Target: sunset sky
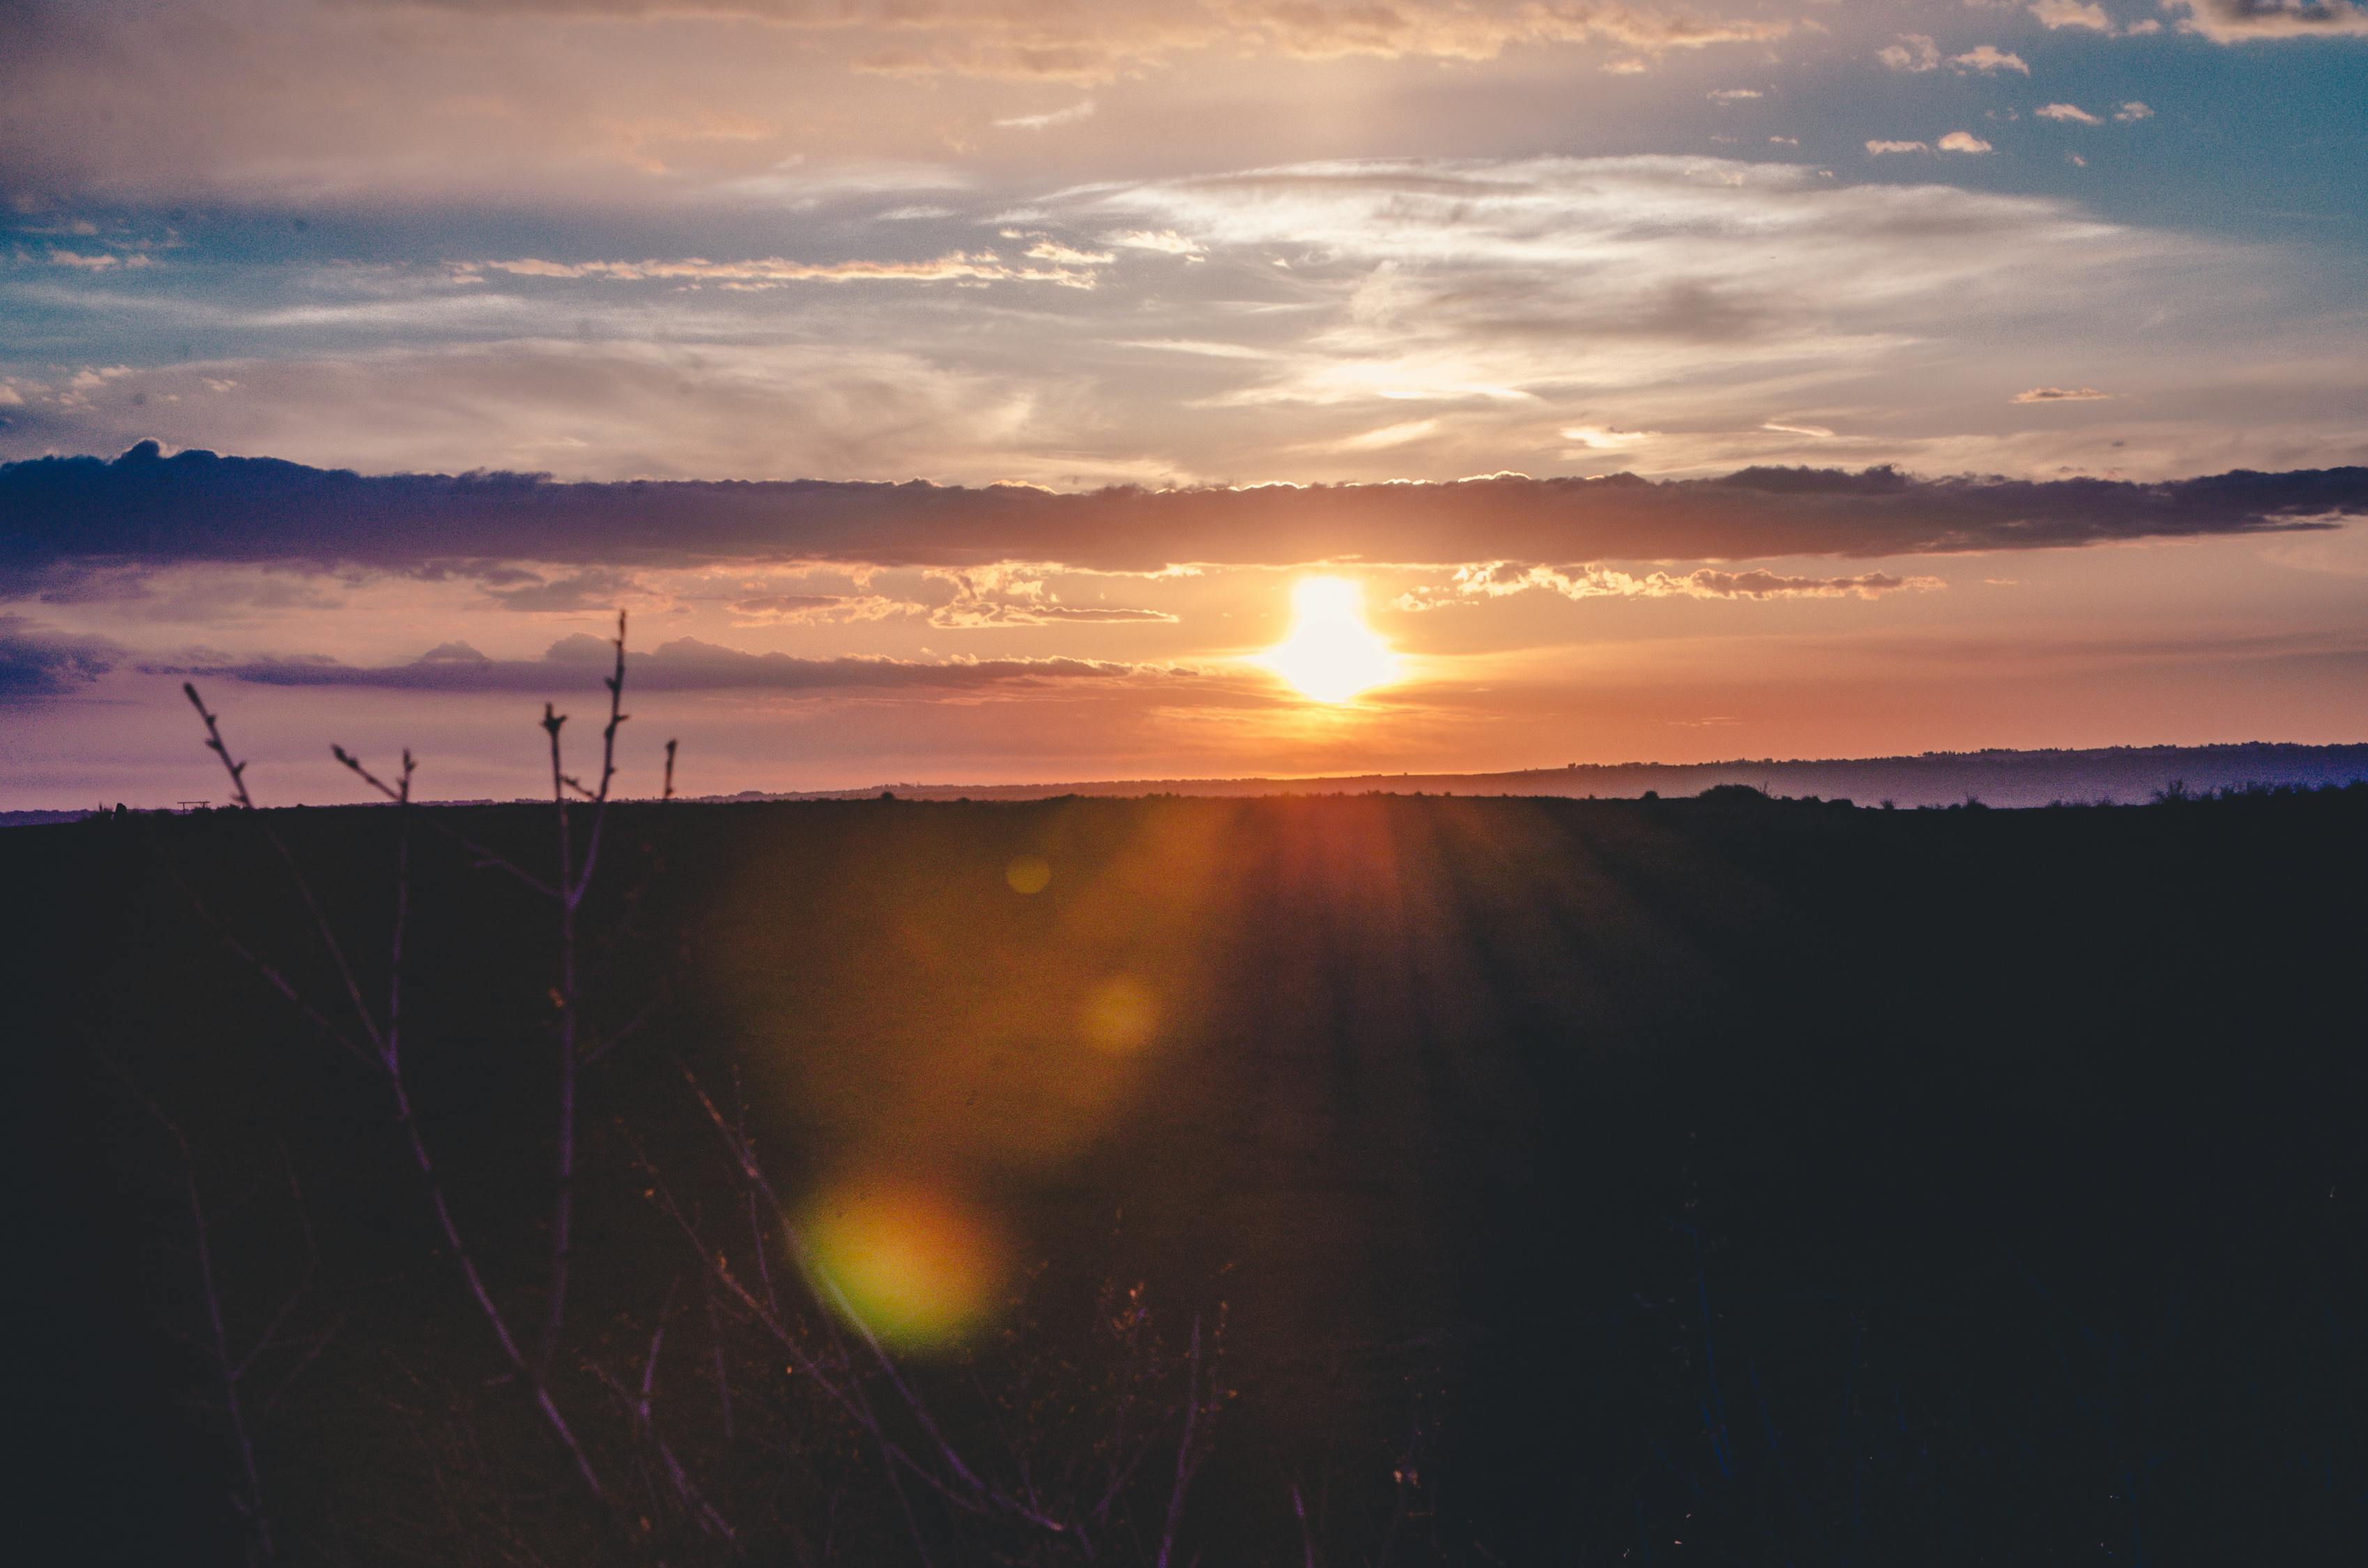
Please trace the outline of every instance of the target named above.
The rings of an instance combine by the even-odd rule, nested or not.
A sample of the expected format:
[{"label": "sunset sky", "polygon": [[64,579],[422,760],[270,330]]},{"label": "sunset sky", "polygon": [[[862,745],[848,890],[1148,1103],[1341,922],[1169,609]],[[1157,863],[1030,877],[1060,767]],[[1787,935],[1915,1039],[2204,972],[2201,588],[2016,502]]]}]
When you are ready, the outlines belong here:
[{"label": "sunset sky", "polygon": [[[356,798],[326,746],[421,753],[427,795],[508,796],[535,789],[544,698],[591,722],[613,612],[632,614],[628,787],[654,789],[658,746],[679,735],[686,791],[1890,754],[1994,746],[2368,739],[2368,5],[2357,0],[1774,0],[1663,6],[1559,0],[14,0],[0,10],[0,809],[219,796],[179,684],[194,677],[248,753],[265,801]],[[1324,702],[1284,679],[1295,598],[1387,644],[1377,685]]]}]

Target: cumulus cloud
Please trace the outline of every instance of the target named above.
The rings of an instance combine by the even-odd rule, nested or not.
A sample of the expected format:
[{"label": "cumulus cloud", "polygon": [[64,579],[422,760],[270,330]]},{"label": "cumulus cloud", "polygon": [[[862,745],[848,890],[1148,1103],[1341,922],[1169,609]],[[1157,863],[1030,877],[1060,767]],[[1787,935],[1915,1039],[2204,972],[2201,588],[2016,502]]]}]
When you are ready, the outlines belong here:
[{"label": "cumulus cloud", "polygon": [[2049,29],[2078,28],[2110,33],[2112,29],[2112,22],[2101,6],[2088,0],[2037,0],[2028,7],[2031,14]]},{"label": "cumulus cloud", "polygon": [[2361,0],[2162,0],[2165,10],[2187,13],[2179,24],[2180,30],[2198,34],[2223,44],[2254,40],[2368,36],[2368,4]]},{"label": "cumulus cloud", "polygon": [[2112,117],[2117,121],[2133,122],[2151,118],[2154,112],[2145,102],[2132,100],[2123,103],[2116,109]]},{"label": "cumulus cloud", "polygon": [[1982,44],[1972,50],[1951,57],[1951,62],[1962,69],[1993,74],[2002,71],[2012,71],[2029,76],[2031,68],[2019,55],[1999,50],[1993,45]]},{"label": "cumulus cloud", "polygon": [[63,633],[16,615],[0,615],[0,705],[70,694],[87,687],[110,671],[123,656],[123,650],[106,639]]},{"label": "cumulus cloud", "polygon": [[2045,104],[2033,112],[2040,118],[2090,126],[2102,125],[2102,119],[2068,103]]},{"label": "cumulus cloud", "polygon": [[[1897,41],[1877,51],[1877,58],[1892,70],[1919,74],[1938,69],[1942,61],[1942,51],[1931,36],[1918,34],[1902,34]],[[1948,57],[1948,62],[1962,70],[1993,74],[2005,69],[2029,75],[2029,66],[2021,57],[1987,43]]]},{"label": "cumulus cloud", "polygon": [[1869,155],[1878,156],[1931,151],[1930,143],[1920,140],[1896,140],[1871,139],[1864,143]]},{"label": "cumulus cloud", "polygon": [[[2339,514],[2368,512],[2368,468],[2221,475],[2146,484],[2103,479],[1922,478],[1891,470],[1749,468],[1717,479],[1533,479],[1511,474],[1452,483],[1052,493],[1031,487],[791,482],[564,483],[517,474],[368,476],[190,451],[167,459],[147,445],[116,460],[42,459],[0,466],[0,575],[26,582],[81,564],[273,562],[407,573],[500,561],[636,569],[761,561],[972,571],[1014,562],[1056,563],[1072,570],[1146,574],[1179,564],[1295,565],[1327,559],[1452,564],[1481,551],[1499,560],[1748,560],[1802,555],[1880,556],[2323,528]],[[1025,573],[996,579],[1007,598]]]},{"label": "cumulus cloud", "polygon": [[[1070,658],[955,659],[935,662],[866,656],[808,659],[778,653],[753,653],[682,637],[630,658],[631,680],[643,692],[720,690],[809,691],[953,691],[1036,686],[1063,682],[1190,678],[1198,673],[1190,666],[1128,664]],[[607,639],[579,633],[561,640],[537,659],[489,659],[466,643],[449,642],[407,664],[358,666],[324,657],[269,657],[251,660],[142,665],[146,673],[282,687],[382,688],[442,692],[490,692],[551,695],[598,689],[614,656]]]},{"label": "cumulus cloud", "polygon": [[1935,40],[1930,36],[1917,34],[1904,34],[1895,42],[1877,51],[1877,58],[1891,70],[1910,73],[1923,73],[1936,69],[1941,62],[1941,53]]},{"label": "cumulus cloud", "polygon": [[1941,137],[1937,144],[1939,151],[1973,154],[1985,153],[1994,151],[1991,143],[1967,131],[1954,131]]}]

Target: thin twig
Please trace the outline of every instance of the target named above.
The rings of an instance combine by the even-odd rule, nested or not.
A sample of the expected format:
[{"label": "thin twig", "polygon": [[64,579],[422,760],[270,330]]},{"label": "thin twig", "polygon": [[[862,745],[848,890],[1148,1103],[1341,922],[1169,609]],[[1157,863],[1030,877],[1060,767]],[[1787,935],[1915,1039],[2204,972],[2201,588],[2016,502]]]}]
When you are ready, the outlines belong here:
[{"label": "thin twig", "polygon": [[1304,1568],[1316,1568],[1317,1559],[1314,1540],[1300,1486],[1295,1480],[1291,1483],[1290,1490],[1293,1510],[1298,1522],[1303,1542]]},{"label": "thin twig", "polygon": [[[320,938],[333,959],[358,1021],[389,1087],[395,1119],[404,1134],[434,1215],[474,1301],[506,1358],[529,1387],[535,1403],[597,1501],[606,1504],[609,1494],[582,1444],[561,1411],[538,1367],[528,1362],[503,1312],[492,1295],[451,1210],[435,1162],[426,1145],[410,1098],[400,1051],[402,948],[408,913],[410,791],[415,763],[406,752],[400,787],[393,792],[402,823],[397,860],[396,915],[391,946],[388,1019],[383,1029],[372,1012],[302,869],[280,837],[267,825],[263,834],[286,865]],[[245,765],[232,758],[215,715],[206,709],[192,683],[183,689],[207,725],[210,747],[223,762],[243,808],[254,809],[243,778]],[[292,987],[267,968],[266,975],[313,1018],[327,1022],[317,1010],[303,1003]]]},{"label": "thin twig", "polygon": [[1182,1434],[1178,1442],[1177,1465],[1156,1562],[1157,1568],[1167,1568],[1182,1517],[1185,1498],[1198,1462],[1193,1451],[1197,1420],[1200,1411],[1201,1321],[1196,1313],[1190,1340],[1188,1390]]},{"label": "thin twig", "polygon": [[[558,889],[532,874],[506,857],[449,826],[431,814],[426,819],[429,827],[470,854],[475,868],[499,869],[538,892],[555,899],[560,896]],[[390,801],[403,803],[408,796],[375,775],[354,756],[336,744],[330,748],[336,759]],[[406,750],[406,767],[411,759]]]},{"label": "thin twig", "polygon": [[268,1562],[277,1556],[242,1391],[245,1375],[262,1346],[243,1358],[232,1350],[212,1252],[211,1224],[197,1178],[194,1160],[183,1131],[114,1063],[107,1062],[108,1070],[161,1127],[176,1149],[182,1165],[201,1298],[207,1312],[211,1356],[233,1444],[239,1464],[243,1494],[232,1500],[251,1528],[249,1562]]}]

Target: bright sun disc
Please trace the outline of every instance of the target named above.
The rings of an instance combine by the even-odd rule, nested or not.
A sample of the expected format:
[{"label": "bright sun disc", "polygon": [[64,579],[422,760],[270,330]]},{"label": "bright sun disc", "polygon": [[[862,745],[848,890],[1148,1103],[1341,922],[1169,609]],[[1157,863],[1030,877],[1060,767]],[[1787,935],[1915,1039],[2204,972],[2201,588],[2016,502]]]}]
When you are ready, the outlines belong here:
[{"label": "bright sun disc", "polygon": [[1399,678],[1400,662],[1388,644],[1363,619],[1361,591],[1358,583],[1339,577],[1316,577],[1301,580],[1293,589],[1294,621],[1289,638],[1263,653],[1258,661],[1312,700],[1328,704],[1345,704],[1365,691]]}]

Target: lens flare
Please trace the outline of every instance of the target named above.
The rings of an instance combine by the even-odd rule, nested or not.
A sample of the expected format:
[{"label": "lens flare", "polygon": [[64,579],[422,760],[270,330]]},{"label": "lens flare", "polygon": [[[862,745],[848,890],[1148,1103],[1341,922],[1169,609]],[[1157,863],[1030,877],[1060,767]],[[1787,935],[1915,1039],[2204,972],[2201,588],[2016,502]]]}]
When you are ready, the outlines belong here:
[{"label": "lens flare", "polygon": [[1099,984],[1087,995],[1080,1015],[1080,1030],[1086,1040],[1099,1050],[1119,1054],[1133,1052],[1147,1043],[1157,1030],[1160,1011],[1156,996],[1143,982],[1130,975],[1118,975]]},{"label": "lens flare", "polygon": [[894,1180],[848,1182],[824,1193],[802,1216],[806,1265],[823,1301],[899,1349],[925,1349],[955,1343],[991,1306],[1003,1269],[994,1227],[984,1214],[951,1193],[925,1185]]},{"label": "lens flare", "polygon": [[1352,580],[1330,576],[1304,579],[1293,589],[1294,621],[1290,636],[1257,660],[1310,699],[1329,705],[1348,704],[1361,693],[1398,679],[1401,663],[1385,640],[1363,620],[1361,587]]},{"label": "lens flare", "polygon": [[1023,856],[1013,858],[1008,865],[1005,875],[1007,883],[1014,892],[1030,896],[1044,890],[1052,881],[1052,867],[1047,859],[1036,856]]}]

